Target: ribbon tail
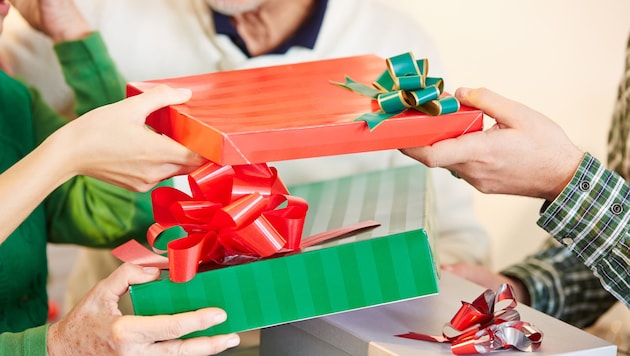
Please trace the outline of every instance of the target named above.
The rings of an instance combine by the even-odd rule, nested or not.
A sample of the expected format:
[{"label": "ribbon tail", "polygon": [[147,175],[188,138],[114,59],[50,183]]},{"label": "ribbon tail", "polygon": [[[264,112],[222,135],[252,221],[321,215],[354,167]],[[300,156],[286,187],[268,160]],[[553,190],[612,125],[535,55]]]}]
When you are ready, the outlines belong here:
[{"label": "ribbon tail", "polygon": [[361,95],[369,97],[375,99],[381,92],[377,89],[355,81],[349,77],[345,77],[345,83],[338,82],[334,81],[329,81],[333,84],[338,86],[349,90]]},{"label": "ribbon tail", "polygon": [[162,269],[168,269],[168,258],[157,254],[153,252],[135,240],[131,240],[111,250],[113,255],[122,261],[132,263],[146,267],[156,267]]},{"label": "ribbon tail", "polygon": [[378,226],[381,224],[377,222],[372,220],[368,220],[355,224],[331,230],[321,233],[313,235],[302,240],[299,248],[304,248],[315,245],[320,243],[331,239],[340,237],[344,235],[356,232],[360,230]]},{"label": "ribbon tail", "polygon": [[371,131],[379,125],[380,123],[389,118],[399,114],[401,112],[390,113],[379,112],[375,113],[366,113],[355,119],[355,121],[365,121]]},{"label": "ribbon tail", "polygon": [[445,343],[450,341],[446,338],[442,336],[438,336],[423,334],[412,332],[407,332],[409,333],[394,335],[394,336],[398,337],[411,339],[423,341],[438,342]]}]

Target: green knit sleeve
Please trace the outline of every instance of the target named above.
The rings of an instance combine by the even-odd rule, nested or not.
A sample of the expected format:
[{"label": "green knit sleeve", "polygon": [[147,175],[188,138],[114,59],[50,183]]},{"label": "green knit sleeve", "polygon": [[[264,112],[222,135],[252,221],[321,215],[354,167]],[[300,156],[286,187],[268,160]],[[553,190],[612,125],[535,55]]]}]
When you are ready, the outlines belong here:
[{"label": "green knit sleeve", "polygon": [[46,338],[49,324],[44,325],[16,333],[6,332],[0,334],[0,355],[25,356],[43,356],[47,355]]},{"label": "green knit sleeve", "polygon": [[75,102],[74,110],[77,115],[81,115],[95,108],[121,100],[125,97],[125,87],[126,83],[115,66],[99,33],[94,31],[87,37],[79,41],[63,42],[55,45],[55,51],[62,68],[65,79],[69,86],[74,90]]}]

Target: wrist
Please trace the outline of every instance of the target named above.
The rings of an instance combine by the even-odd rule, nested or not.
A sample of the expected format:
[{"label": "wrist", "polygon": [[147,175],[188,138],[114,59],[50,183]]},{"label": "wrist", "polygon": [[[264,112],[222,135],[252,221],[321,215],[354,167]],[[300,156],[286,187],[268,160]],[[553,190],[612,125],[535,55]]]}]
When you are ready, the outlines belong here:
[{"label": "wrist", "polygon": [[71,24],[66,23],[58,30],[50,33],[50,37],[55,44],[65,42],[80,40],[85,38],[92,32],[92,28],[82,19],[78,19]]},{"label": "wrist", "polygon": [[61,338],[59,328],[59,322],[50,325],[47,332],[46,343],[47,355],[52,356],[62,356],[66,354],[66,352],[63,347],[59,345]]},{"label": "wrist", "polygon": [[580,165],[586,153],[576,149],[572,153],[568,155],[561,161],[565,163],[557,169],[558,175],[556,181],[557,183],[552,185],[547,194],[543,198],[552,203],[562,192],[572,180]]},{"label": "wrist", "polygon": [[58,130],[45,139],[37,150],[39,152],[45,152],[45,160],[41,161],[41,170],[47,173],[51,184],[56,188],[78,174],[77,164],[80,162],[79,157],[75,157],[79,150],[67,143],[72,141],[66,139],[66,130],[63,128]]}]

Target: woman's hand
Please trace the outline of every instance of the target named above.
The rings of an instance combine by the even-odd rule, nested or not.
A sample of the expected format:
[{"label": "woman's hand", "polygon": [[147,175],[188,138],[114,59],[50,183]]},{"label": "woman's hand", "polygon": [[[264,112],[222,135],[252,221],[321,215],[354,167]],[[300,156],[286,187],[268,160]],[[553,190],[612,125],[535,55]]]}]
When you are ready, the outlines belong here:
[{"label": "woman's hand", "polygon": [[186,89],[177,90],[166,86],[160,86],[141,94],[94,110],[69,123],[51,136],[51,140],[60,142],[56,146],[65,147],[64,158],[65,162],[62,166],[68,169],[68,178],[77,175],[85,175],[135,191],[147,191],[162,180],[177,175],[189,173],[207,161],[202,157],[164,135],[155,132],[145,125],[146,117],[154,111],[168,105],[177,104],[187,101],[192,94]]},{"label": "woman's hand", "polygon": [[176,90],[163,85],[139,95],[93,110],[67,124],[48,137],[42,144],[0,175],[0,211],[12,212],[0,216],[0,243],[57,187],[77,175],[85,175],[135,191],[147,191],[161,181],[176,175],[189,173],[206,162],[204,158],[169,138],[153,131],[145,125],[146,117],[152,112],[162,107],[187,101],[191,95],[190,90]]}]

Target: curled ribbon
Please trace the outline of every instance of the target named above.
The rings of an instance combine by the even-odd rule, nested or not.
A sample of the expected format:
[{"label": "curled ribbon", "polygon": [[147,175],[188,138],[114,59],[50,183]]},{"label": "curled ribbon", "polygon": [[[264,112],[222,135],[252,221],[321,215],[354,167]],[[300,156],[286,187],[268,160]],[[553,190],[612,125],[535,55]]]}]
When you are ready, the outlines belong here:
[{"label": "curled ribbon", "polygon": [[471,303],[462,301],[462,305],[450,322],[444,325],[442,336],[435,336],[411,332],[395,336],[419,340],[450,343],[453,354],[480,354],[513,347],[521,351],[533,352],[542,342],[543,333],[532,324],[520,320],[520,314],[514,309],[517,304],[512,287],[508,284],[502,284],[496,293],[488,289]]},{"label": "curled ribbon", "polygon": [[[157,245],[167,245],[170,278],[174,282],[186,282],[194,277],[201,263],[212,262],[222,265],[232,265],[264,258],[276,253],[299,249],[301,236],[308,205],[304,199],[290,196],[287,189],[278,176],[275,168],[262,164],[235,166],[223,166],[210,162],[188,176],[192,197],[174,188],[168,187],[158,187],[152,193],[155,223],[147,231],[148,243],[156,253],[164,253]],[[135,245],[118,247],[113,253],[122,260],[129,260],[130,249],[138,249],[139,243],[129,241]],[[173,230],[185,231],[188,235],[171,237]]]},{"label": "curled ribbon", "polygon": [[387,67],[371,86],[359,83],[346,76],[345,83],[330,81],[334,84],[360,94],[376,100],[380,110],[372,113],[366,113],[356,119],[367,123],[371,131],[384,120],[399,114],[409,108],[434,116],[456,112],[460,107],[459,101],[454,97],[450,96],[440,97],[443,92],[444,83],[442,78],[428,77],[428,62],[426,58],[416,60],[411,52],[408,52],[385,59]]}]

